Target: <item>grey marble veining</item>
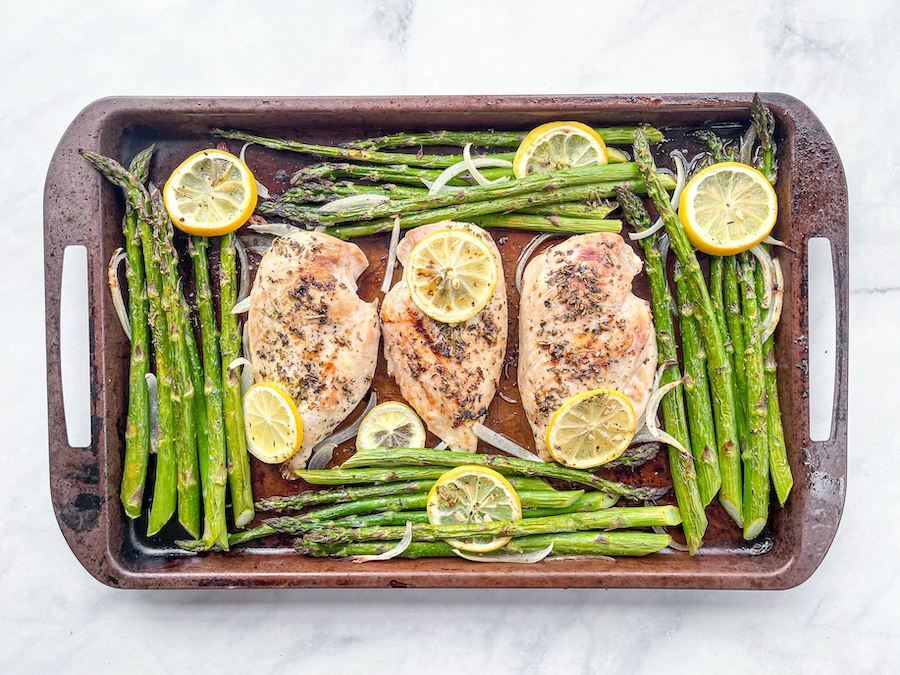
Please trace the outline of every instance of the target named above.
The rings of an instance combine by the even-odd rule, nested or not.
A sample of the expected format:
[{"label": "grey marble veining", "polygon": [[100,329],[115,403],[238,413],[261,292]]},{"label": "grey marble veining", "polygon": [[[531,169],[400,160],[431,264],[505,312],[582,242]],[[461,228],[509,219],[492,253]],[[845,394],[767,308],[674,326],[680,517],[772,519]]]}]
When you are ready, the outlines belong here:
[{"label": "grey marble veining", "polygon": [[[897,504],[900,373],[896,337],[900,331],[900,251],[897,216],[900,89],[900,6],[888,0],[769,2],[481,2],[392,0],[379,2],[261,3],[218,2],[64,3],[4,2],[0,115],[4,217],[0,219],[3,321],[0,325],[0,432],[0,672],[255,672],[673,672],[876,673],[900,670]],[[843,522],[830,555],[809,582],[790,592],[496,591],[121,592],[103,587],[89,577],[70,554],[52,518],[47,479],[41,196],[44,173],[57,140],[79,109],[97,97],[116,94],[384,94],[741,91],[785,91],[814,108],[835,139],[846,169],[850,192],[852,323],[849,487]]]}]

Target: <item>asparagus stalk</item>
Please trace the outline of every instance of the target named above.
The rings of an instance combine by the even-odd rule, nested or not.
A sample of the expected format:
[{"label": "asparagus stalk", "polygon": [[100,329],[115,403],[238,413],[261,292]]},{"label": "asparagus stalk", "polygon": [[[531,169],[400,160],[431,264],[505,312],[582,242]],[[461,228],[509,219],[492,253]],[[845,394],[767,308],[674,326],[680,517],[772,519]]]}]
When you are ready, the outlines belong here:
[{"label": "asparagus stalk", "polygon": [[683,268],[688,290],[694,304],[695,314],[707,355],[722,484],[719,494],[720,503],[734,521],[742,525],[742,503],[739,453],[736,428],[733,374],[723,335],[712,304],[704,276],[682,225],[657,177],[655,164],[645,135],[637,131],[634,144],[635,158],[646,183],[648,193],[658,209],[671,240],[671,246]]},{"label": "asparagus stalk", "polygon": [[[211,134],[219,137],[258,144],[269,148],[323,157],[385,165],[395,165],[402,164],[421,167],[443,169],[463,161],[462,155],[433,155],[374,151],[342,147],[311,144],[298,141],[265,137],[238,130],[211,129]],[[505,153],[490,156],[490,157],[510,161],[514,158],[514,153]]]},{"label": "asparagus stalk", "polygon": [[[628,180],[615,183],[595,183],[533,193],[487,201],[463,204],[414,213],[400,217],[400,227],[405,229],[443,220],[466,220],[486,215],[516,211],[540,205],[578,201],[593,201],[611,197],[616,186],[620,185],[636,192],[643,192],[646,188],[641,180]],[[348,225],[338,225],[326,228],[326,232],[340,238],[345,239],[390,231],[393,226],[393,218],[360,224]],[[288,218],[292,217],[290,212],[278,210],[277,214]],[[556,226],[552,231],[561,231]],[[672,180],[666,177],[663,182]]]},{"label": "asparagus stalk", "polygon": [[178,509],[179,522],[192,537],[196,538],[200,532],[200,488],[198,478],[199,469],[196,439],[194,408],[194,391],[187,351],[187,340],[193,341],[193,335],[188,336],[183,333],[183,300],[180,289],[181,281],[177,267],[177,259],[172,242],[168,234],[168,217],[159,191],[154,187],[150,192],[155,238],[159,250],[163,308],[166,313],[174,376],[177,386],[179,410],[179,434],[176,446]]},{"label": "asparagus stalk", "polygon": [[93,152],[81,149],[80,154],[110,181],[122,189],[128,202],[137,214],[137,227],[141,242],[148,304],[148,319],[155,351],[155,361],[159,398],[157,458],[153,497],[148,525],[148,535],[156,534],[168,521],[176,510],[177,496],[177,477],[174,442],[177,431],[177,421],[173,393],[177,395],[171,366],[172,360],[166,317],[162,304],[161,289],[160,256],[152,233],[149,197],[143,185],[116,161]]},{"label": "asparagus stalk", "polygon": [[[149,460],[149,396],[146,379],[149,368],[150,344],[147,319],[147,296],[144,279],[144,267],[137,225],[139,214],[130,201],[126,201],[126,209],[123,227],[127,259],[126,274],[129,302],[129,322],[132,328],[130,361],[129,366],[129,393],[125,437],[125,453],[120,491],[120,500],[127,516],[132,519],[140,516]],[[139,183],[144,183],[154,148],[152,145],[134,157],[129,170]]]},{"label": "asparagus stalk", "polygon": [[732,346],[732,362],[734,369],[735,397],[736,407],[736,420],[741,450],[746,447],[748,435],[747,400],[747,391],[746,372],[743,366],[745,347],[742,312],[741,296],[737,257],[729,256],[724,259],[724,277],[726,320]]},{"label": "asparagus stalk", "polygon": [[237,315],[230,313],[236,302],[236,254],[234,246],[234,233],[220,237],[220,322],[221,328],[220,347],[222,363],[223,402],[228,478],[235,524],[239,529],[253,520],[254,512],[250,471],[244,426],[242,397],[238,371],[227,367],[241,354],[241,338]]},{"label": "asparagus stalk", "polygon": [[316,209],[307,209],[302,219],[307,222],[335,224],[345,222],[369,221],[446,207],[503,199],[541,191],[548,192],[574,186],[598,183],[607,183],[640,178],[637,166],[633,163],[611,165],[594,165],[563,170],[548,174],[539,174],[516,180],[447,190],[436,194],[393,201],[373,206],[351,207],[331,212],[323,212]]},{"label": "asparagus stalk", "polygon": [[[527,131],[498,131],[490,130],[481,130],[414,132],[404,132],[345,143],[343,147],[364,150],[375,150],[383,148],[395,148],[425,146],[463,146],[469,143],[484,147],[517,147],[527,134]],[[638,127],[620,126],[622,127],[600,127],[594,128],[607,145],[631,145]],[[643,129],[652,143],[662,141],[662,133],[657,129],[647,127]]]},{"label": "asparagus stalk", "polygon": [[345,470],[366,467],[382,467],[416,465],[421,466],[446,466],[475,465],[491,467],[503,474],[513,474],[562,480],[618,495],[634,501],[654,501],[666,493],[669,488],[635,487],[605,479],[585,471],[563,467],[557,464],[525,460],[498,455],[473,454],[431,449],[360,450],[342,465]]},{"label": "asparagus stalk", "polygon": [[[410,466],[387,467],[370,468],[350,470],[337,469],[317,470],[299,470],[295,472],[300,479],[312,485],[356,485],[372,483],[392,483],[396,481],[412,481],[435,480],[448,471],[448,467]],[[507,480],[518,490],[552,490],[553,488],[541,478],[529,476],[507,476]],[[292,499],[290,498],[267,498],[266,502],[271,503],[275,499]],[[360,498],[360,494],[354,493],[353,499]],[[369,497],[378,494],[394,494],[393,493],[372,493]]]},{"label": "asparagus stalk", "polygon": [[[645,255],[646,269],[650,285],[654,324],[656,332],[659,358],[660,362],[671,362],[671,366],[665,369],[660,380],[661,387],[680,378],[679,373],[672,310],[673,304],[667,282],[664,262],[658,246],[658,236],[652,235],[641,240]],[[669,444],[668,455],[673,484],[682,519],[689,551],[693,556],[702,545],[702,539],[708,525],[704,510],[706,502],[702,500],[694,457]],[[681,387],[676,387],[661,400],[666,431],[688,449],[691,445]],[[619,189],[617,195],[626,217],[637,231],[647,230],[651,225],[650,217],[637,197],[624,189]]]},{"label": "asparagus stalk", "polygon": [[[366,180],[378,183],[386,183],[422,187],[425,181],[431,182],[437,179],[441,171],[411,167],[404,164],[389,166],[367,165],[359,165],[340,162],[338,163],[325,163],[303,167],[292,175],[291,180],[292,185],[303,185],[313,181],[318,182],[323,180],[346,179]],[[459,177],[450,182],[455,185],[465,185],[466,181]],[[486,177],[491,178],[484,170],[482,172]]]},{"label": "asparagus stalk", "polygon": [[681,342],[684,365],[684,389],[691,443],[690,447],[694,456],[700,494],[704,506],[709,504],[718,493],[721,483],[712,410],[707,375],[707,361],[698,327],[693,315],[694,311],[680,265],[676,264],[674,278],[679,304]]},{"label": "asparagus stalk", "polygon": [[479,216],[469,219],[474,223],[486,228],[507,228],[540,232],[560,232],[568,234],[578,234],[600,232],[608,232],[617,233],[621,231],[622,224],[620,220],[608,219],[574,218],[550,215],[548,216],[512,213],[510,214],[498,214]]},{"label": "asparagus stalk", "polygon": [[711,300],[714,308],[715,314],[725,341],[726,350],[731,354],[734,350],[728,330],[726,316],[724,285],[724,258],[720,256],[711,256],[709,260],[709,288]]},{"label": "asparagus stalk", "polygon": [[[434,525],[416,524],[412,526],[413,541],[436,541],[449,538],[500,536],[518,537],[532,535],[600,529],[624,529],[636,527],[671,526],[680,524],[681,520],[678,509],[672,506],[615,508],[598,511],[509,521],[498,521],[487,523],[465,523],[449,525]],[[376,541],[400,539],[404,533],[404,527],[394,526],[354,528],[332,527],[325,526],[305,533],[298,541],[303,545],[307,544],[334,545],[358,541]]]},{"label": "asparagus stalk", "polygon": [[543,517],[578,512],[584,512],[595,511],[613,507],[617,502],[617,497],[603,492],[589,492],[582,495],[570,505],[565,507],[552,508],[548,507],[534,508],[527,508],[523,509],[523,516],[527,518],[536,517]]},{"label": "asparagus stalk", "polygon": [[650,442],[637,445],[631,446],[625,450],[625,452],[616,459],[604,465],[604,468],[613,468],[623,466],[634,468],[638,467],[655,458],[659,452],[660,446],[657,442]]},{"label": "asparagus stalk", "polygon": [[213,303],[207,257],[208,240],[203,237],[192,237],[189,243],[189,250],[194,266],[198,314],[200,321],[203,356],[203,386],[206,416],[204,435],[207,443],[207,467],[204,478],[204,522],[203,545],[207,550],[215,544],[227,551],[228,541],[225,507],[227,480],[226,445],[224,423],[222,381],[222,368],[219,346],[219,335]]},{"label": "asparagus stalk", "polygon": [[363,487],[348,487],[330,490],[319,490],[303,492],[297,495],[283,497],[279,496],[270,497],[259,500],[255,505],[257,511],[273,511],[298,510],[310,506],[327,504],[344,503],[365,499],[405,494],[414,494],[426,492],[434,485],[434,480],[417,480],[415,481],[390,483]]},{"label": "asparagus stalk", "polygon": [[777,170],[775,156],[774,129],[774,117],[771,111],[756,93],[751,104],[751,118],[756,129],[761,148],[759,162],[759,169],[771,183],[775,183],[777,175]]},{"label": "asparagus stalk", "polygon": [[[428,523],[427,513],[423,511],[387,511],[363,515],[351,515],[329,523],[315,522],[309,522],[302,525],[298,523],[291,533],[300,533],[323,526],[336,526],[352,528],[388,525],[403,525],[407,522],[416,523]],[[229,546],[234,546],[273,535],[284,533],[267,524],[268,521],[257,527],[232,534],[229,538]],[[193,542],[179,542],[179,546],[186,550],[197,552],[201,549]]]},{"label": "asparagus stalk", "polygon": [[[777,366],[775,355],[774,336],[769,336],[763,344],[767,409],[766,429],[768,436],[769,460],[769,470],[779,503],[784,507],[793,485],[793,479],[787,455],[781,416],[777,378]],[[760,301],[764,292],[764,282],[761,268],[757,265],[755,277],[757,300]]]},{"label": "asparagus stalk", "polygon": [[767,521],[769,501],[769,469],[767,421],[767,409],[763,352],[760,340],[761,322],[756,294],[755,277],[756,260],[749,254],[744,252],[741,256],[741,281],[745,350],[743,354],[743,367],[746,372],[748,434],[746,446],[743,450],[744,478],[744,539],[753,540],[760,534]]},{"label": "asparagus stalk", "polygon": [[522,210],[520,213],[539,215],[548,215],[579,218],[587,218],[604,219],[619,207],[615,201],[605,201],[593,204],[574,202],[570,203],[552,204],[535,207]]},{"label": "asparagus stalk", "polygon": [[308,185],[293,187],[280,196],[279,200],[299,204],[328,202],[344,197],[365,194],[370,194],[389,197],[393,199],[402,199],[425,196],[429,190],[425,188],[418,188],[394,185],[389,183],[377,185],[367,185],[346,181],[339,183],[324,183],[318,186]]}]

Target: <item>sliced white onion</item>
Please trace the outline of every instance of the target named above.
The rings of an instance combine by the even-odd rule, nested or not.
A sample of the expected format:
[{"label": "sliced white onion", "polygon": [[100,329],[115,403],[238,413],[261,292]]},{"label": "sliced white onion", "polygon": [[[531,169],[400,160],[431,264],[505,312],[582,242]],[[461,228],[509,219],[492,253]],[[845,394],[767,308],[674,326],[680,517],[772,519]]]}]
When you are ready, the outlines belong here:
[{"label": "sliced white onion", "polygon": [[763,239],[762,243],[766,244],[790,249],[789,248],[786,243],[773,237],[770,235]]},{"label": "sliced white onion", "polygon": [[152,373],[146,373],[145,376],[148,393],[148,419],[150,443],[150,453],[156,453],[158,448],[158,431],[159,427],[158,418],[158,385],[156,375]]},{"label": "sliced white onion", "polygon": [[333,457],[334,450],[342,443],[355,436],[364,418],[377,404],[377,392],[373,390],[366,406],[354,422],[347,427],[333,433],[315,445],[311,451],[311,458],[307,466],[308,469],[315,469],[324,468]]},{"label": "sliced white onion", "polygon": [[[670,201],[672,207],[677,211],[679,200],[682,192],[685,187],[688,171],[686,160],[681,152],[673,152],[670,156],[672,157],[676,167],[676,185]],[[640,232],[629,232],[629,238],[634,241],[643,239],[653,235],[665,226],[662,217],[659,217],[652,227]]]},{"label": "sliced white onion", "polygon": [[394,547],[380,554],[372,555],[360,555],[352,558],[352,562],[359,563],[388,560],[399,556],[408,548],[412,541],[413,534],[411,522],[407,521],[405,531],[403,536]]},{"label": "sliced white onion", "polygon": [[453,550],[456,555],[469,561],[487,563],[509,563],[530,564],[542,561],[553,552],[553,545],[552,543],[539,551],[515,554],[491,554],[485,555],[468,553],[455,548]]},{"label": "sliced white onion", "polygon": [[131,331],[128,313],[122,293],[121,287],[119,283],[118,273],[119,265],[128,258],[121,247],[115,250],[109,262],[108,269],[108,283],[110,290],[115,311],[123,330],[130,341],[131,339]]},{"label": "sliced white onion", "polygon": [[[445,169],[435,180],[429,187],[429,194],[433,195],[442,191],[445,185],[459,174],[469,171],[469,167],[464,160]],[[477,158],[471,160],[471,164],[476,168],[501,167],[511,167],[512,163],[506,160],[490,158]]]},{"label": "sliced white onion", "polygon": [[[260,182],[254,178],[257,188],[258,195],[267,200],[270,196],[268,189]],[[242,147],[239,156],[240,161],[246,165],[247,163],[245,158],[246,148],[255,143],[247,142]]]},{"label": "sliced white onion", "polygon": [[248,296],[242,300],[237,303],[232,309],[230,313],[233,314],[241,314],[249,311],[251,304],[251,298]]},{"label": "sliced white onion", "polygon": [[[241,384],[242,394],[246,392],[249,388],[254,383],[256,374],[254,367],[241,369]],[[242,356],[252,364],[249,342],[249,324],[245,321],[242,328]]]},{"label": "sliced white onion", "polygon": [[448,446],[447,442],[442,440],[439,443],[435,445],[434,449],[437,450],[443,450],[447,448]]},{"label": "sliced white onion", "polygon": [[517,458],[544,463],[544,460],[537,455],[503,435],[492,430],[480,423],[476,423],[473,427],[474,433],[480,440]]},{"label": "sliced white onion", "polygon": [[740,162],[751,165],[753,157],[753,147],[757,139],[757,131],[755,125],[751,125],[742,138],[740,144],[739,156]]},{"label": "sliced white onion", "polygon": [[690,551],[688,547],[678,542],[668,533],[664,527],[660,526],[654,526],[651,528],[654,533],[668,535],[670,539],[669,542],[668,547],[676,551],[686,552]]},{"label": "sliced white onion", "polygon": [[774,272],[773,295],[772,304],[768,311],[764,320],[761,336],[761,341],[764,342],[773,335],[780,320],[783,306],[784,290],[784,280],[782,268],[779,260],[774,258],[773,263]]},{"label": "sliced white onion", "polygon": [[255,232],[273,235],[277,237],[284,237],[289,236],[294,233],[302,230],[299,227],[285,223],[253,223],[247,226]]},{"label": "sliced white onion", "polygon": [[527,263],[534,251],[539,245],[555,234],[551,233],[543,233],[534,237],[521,251],[517,263],[515,274],[515,284],[517,289],[521,294],[523,275]]},{"label": "sliced white onion", "polygon": [[317,444],[322,446],[317,451],[313,452],[307,464],[307,470],[314,470],[325,469],[328,463],[332,460],[334,452],[337,447],[337,444],[332,442],[324,445],[321,444],[323,443]]},{"label": "sliced white onion", "polygon": [[396,252],[399,240],[400,228],[400,216],[395,216],[392,228],[388,255],[388,259],[384,278],[381,287],[381,292],[386,293],[390,290],[396,261]]},{"label": "sliced white onion", "polygon": [[756,257],[760,264],[763,278],[764,290],[760,303],[764,309],[768,309],[771,304],[773,289],[773,263],[772,258],[768,251],[758,244],[751,248],[750,252]]},{"label": "sliced white onion", "polygon": [[683,456],[690,457],[689,453],[680,442],[668,433],[658,428],[657,413],[659,404],[667,393],[682,383],[681,378],[663,386],[659,386],[662,375],[666,368],[675,365],[675,361],[669,360],[662,363],[658,369],[654,381],[654,392],[648,401],[645,413],[646,430],[654,440],[673,446],[681,452]]},{"label": "sliced white onion", "polygon": [[518,401],[509,397],[502,392],[503,391],[498,391],[497,394],[500,398],[508,403],[512,404],[516,404]]},{"label": "sliced white onion", "polygon": [[238,367],[245,366],[250,366],[252,369],[252,363],[246,358],[241,356],[232,360],[227,366],[226,370],[230,371]]},{"label": "sliced white onion", "polygon": [[[236,358],[229,363],[226,369],[230,371],[236,368],[242,367],[242,370],[240,374],[242,393],[246,393],[245,382],[249,382],[251,385],[255,378],[255,370],[251,361],[242,356]],[[249,373],[248,377],[244,376]]]},{"label": "sliced white onion", "polygon": [[497,181],[492,181],[486,178],[478,169],[471,156],[471,143],[467,143],[463,149],[463,160],[468,171],[475,181],[480,185],[488,185],[494,182],[502,182],[506,180],[505,176]]},{"label": "sliced white onion", "polygon": [[247,250],[258,255],[263,256],[271,246],[275,239],[269,235],[243,234],[239,237]]},{"label": "sliced white onion", "polygon": [[358,194],[337,199],[329,202],[319,207],[319,211],[325,213],[330,213],[339,211],[343,209],[350,209],[359,207],[376,206],[384,203],[390,201],[390,197],[385,195],[371,194]]},{"label": "sliced white onion", "polygon": [[246,248],[240,238],[236,237],[234,239],[235,247],[240,264],[239,277],[239,283],[237,301],[239,303],[248,298],[250,287],[250,270],[249,261]]},{"label": "sliced white onion", "polygon": [[670,249],[671,244],[671,240],[667,232],[661,235],[659,239],[659,249],[664,270],[667,264],[667,259]]}]

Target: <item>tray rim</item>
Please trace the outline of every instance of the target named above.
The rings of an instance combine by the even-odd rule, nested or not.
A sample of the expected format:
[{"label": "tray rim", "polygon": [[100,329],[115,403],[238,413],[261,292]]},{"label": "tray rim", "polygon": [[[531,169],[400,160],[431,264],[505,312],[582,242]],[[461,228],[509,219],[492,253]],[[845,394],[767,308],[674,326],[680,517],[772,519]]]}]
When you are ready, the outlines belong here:
[{"label": "tray rim", "polygon": [[[760,94],[795,138],[791,150],[804,160],[839,168],[824,187],[813,181],[799,186],[791,182],[791,216],[813,221],[815,231],[807,236],[825,236],[831,240],[834,264],[837,333],[834,408],[830,439],[803,445],[804,459],[811,472],[827,478],[810,487],[821,517],[817,522],[800,522],[800,537],[787,561],[776,567],[761,565],[758,571],[704,572],[698,557],[692,571],[650,571],[622,572],[560,563],[538,570],[506,565],[480,566],[476,572],[452,560],[435,569],[392,570],[390,564],[348,568],[314,564],[311,571],[204,574],[196,571],[133,571],[123,564],[111,541],[110,504],[104,493],[106,468],[98,461],[105,456],[107,425],[104,400],[93,400],[91,448],[70,449],[65,440],[59,360],[58,310],[62,244],[86,244],[100,232],[102,179],[78,162],[77,147],[100,150],[111,141],[103,132],[119,121],[149,111],[209,115],[370,111],[414,113],[441,112],[527,113],[614,112],[624,118],[650,113],[667,114],[681,110],[714,114],[749,106],[751,93],[726,94],[655,94],[629,95],[327,97],[107,97],[89,104],[67,128],[51,160],[44,191],[45,275],[51,497],[58,524],[77,559],[89,573],[107,586],[128,588],[273,587],[589,587],[775,589],[793,588],[809,578],[824,558],[838,529],[846,491],[848,318],[848,239],[847,186],[837,150],[823,125],[803,102],[785,93]],[[89,273],[90,335],[102,334],[103,275]],[[105,368],[103,353],[91,349],[92,392]],[[804,299],[808,272],[804,264],[797,290]],[[73,221],[87,225],[78,237],[69,236]],[[77,183],[78,203],[61,203],[63,194],[71,198]],[[807,327],[805,305],[800,308],[802,327]]]}]

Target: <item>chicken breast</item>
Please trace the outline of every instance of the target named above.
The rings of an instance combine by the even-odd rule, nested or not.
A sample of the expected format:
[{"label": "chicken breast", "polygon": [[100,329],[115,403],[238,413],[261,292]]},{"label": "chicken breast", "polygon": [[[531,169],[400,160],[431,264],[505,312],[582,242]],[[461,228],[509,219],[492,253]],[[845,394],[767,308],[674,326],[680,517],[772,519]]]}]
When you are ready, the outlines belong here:
[{"label": "chicken breast", "polygon": [[531,259],[524,272],[520,305],[519,332],[518,385],[524,409],[534,435],[537,452],[545,459],[551,459],[545,444],[545,435],[551,416],[567,397],[595,388],[613,388],[628,396],[639,418],[647,405],[657,362],[657,346],[649,304],[631,293],[632,278],[641,270],[641,260],[619,235],[606,233],[576,235]]},{"label": "chicken breast", "polygon": [[467,321],[452,325],[437,322],[425,315],[413,302],[405,281],[401,279],[385,296],[381,311],[384,351],[389,373],[396,379],[402,395],[421,417],[429,430],[457,451],[475,452],[478,440],[472,429],[476,422],[483,421],[498,386],[507,343],[507,298],[499,251],[490,235],[482,229],[469,223],[444,221],[419,227],[408,232],[397,248],[398,261],[405,265],[407,256],[415,244],[432,232],[445,229],[464,229],[485,241],[495,255],[499,271],[496,288],[491,299],[482,311]]},{"label": "chicken breast", "polygon": [[282,474],[287,478],[296,478],[292,471],[305,466],[314,445],[328,435],[357,405],[371,385],[377,362],[379,335],[376,303],[363,301],[357,294],[357,279],[368,266],[368,260],[359,247],[323,233],[300,231],[290,236],[277,239],[262,258],[252,289],[248,322],[251,359],[259,380],[278,382],[291,394],[305,425],[302,446],[294,456],[282,465]]}]

